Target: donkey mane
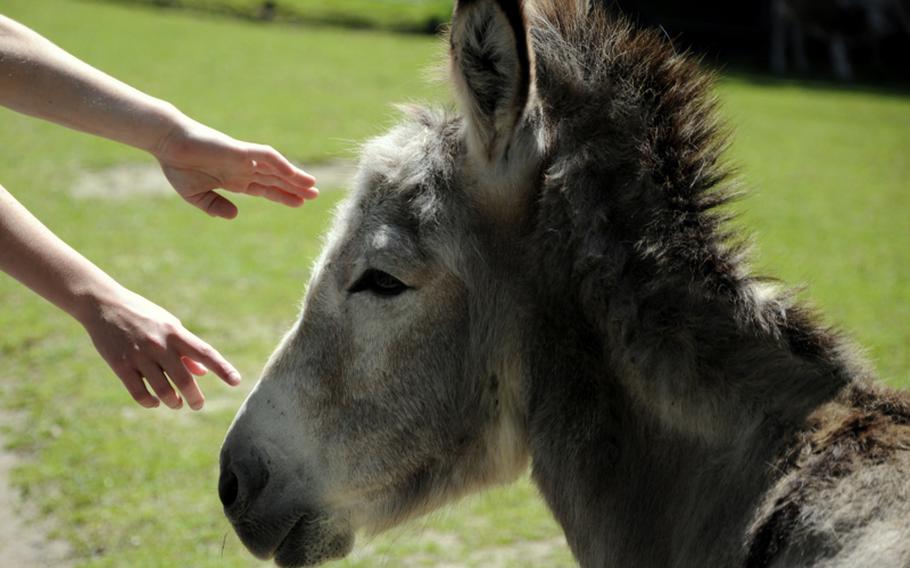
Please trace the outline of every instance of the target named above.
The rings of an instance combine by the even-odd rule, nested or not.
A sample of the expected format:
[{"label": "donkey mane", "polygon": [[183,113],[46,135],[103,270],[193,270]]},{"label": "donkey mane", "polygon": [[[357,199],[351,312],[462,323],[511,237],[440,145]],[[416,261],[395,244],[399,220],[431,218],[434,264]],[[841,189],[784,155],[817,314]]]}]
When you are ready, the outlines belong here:
[{"label": "donkey mane", "polygon": [[[739,538],[729,548],[746,547],[749,566],[765,565],[781,549],[796,525],[796,512],[832,481],[859,467],[860,460],[836,457],[894,441],[893,426],[910,421],[909,398],[877,385],[874,371],[848,339],[826,325],[790,291],[750,271],[747,246],[728,226],[729,216],[721,207],[740,193],[730,168],[721,159],[730,136],[718,117],[713,76],[654,31],[640,31],[608,13],[602,2],[536,1],[530,27],[541,126],[550,140],[532,229],[539,290],[549,311],[538,350],[563,349],[563,356],[537,362],[530,407],[535,476],[563,526],[598,525],[594,519],[577,511],[583,501],[617,505],[590,494],[569,498],[558,470],[567,462],[546,431],[560,416],[575,415],[580,425],[560,431],[559,437],[590,437],[590,465],[578,461],[572,473],[602,487],[611,466],[596,466],[629,451],[641,451],[623,430],[638,428],[652,432],[637,442],[650,447],[628,467],[644,469],[665,463],[687,468],[686,459],[672,455],[686,447],[713,464],[685,487],[704,507],[666,505],[662,515],[706,514],[706,518],[691,517],[692,531],[675,531],[683,550],[710,539]],[[753,518],[721,517],[722,498],[711,509],[712,491],[737,474],[724,468],[736,464],[754,470],[737,490],[744,510],[759,510]],[[574,550],[587,550],[587,565],[611,555],[604,547],[569,538]],[[723,453],[741,444],[751,447],[752,457],[723,465]],[[643,489],[672,494],[674,481],[656,476]],[[624,538],[642,538],[637,559],[646,558],[651,526]],[[648,517],[648,503],[625,505],[632,516]],[[787,488],[761,495],[786,475],[792,475]],[[654,437],[681,437],[667,448],[654,443]],[[740,527],[722,538],[724,522]],[[547,377],[563,376],[557,387]]]},{"label": "donkey mane", "polygon": [[[583,188],[585,199],[596,199],[596,207],[574,208],[576,220],[575,265],[602,272],[599,280],[605,284],[615,281],[617,264],[597,243],[606,235],[613,241],[627,243],[629,269],[645,272],[651,280],[676,284],[687,279],[706,299],[725,298],[735,308],[739,321],[773,331],[807,357],[822,357],[840,341],[837,331],[821,325],[811,310],[796,303],[790,292],[775,285],[774,279],[750,273],[748,244],[728,227],[731,215],[720,208],[743,194],[730,166],[722,160],[731,135],[719,117],[714,75],[690,55],[677,53],[671,43],[656,31],[636,29],[625,19],[609,14],[603,3],[568,0],[545,0],[534,3],[538,18],[531,30],[536,50],[537,80],[545,113],[560,121],[569,118],[582,147],[564,146],[566,155],[552,157],[558,166],[550,175],[552,188]],[[555,228],[560,222],[549,218],[553,202],[540,205],[539,224]],[[589,275],[573,272],[576,281]],[[582,133],[574,126],[587,123]]]}]

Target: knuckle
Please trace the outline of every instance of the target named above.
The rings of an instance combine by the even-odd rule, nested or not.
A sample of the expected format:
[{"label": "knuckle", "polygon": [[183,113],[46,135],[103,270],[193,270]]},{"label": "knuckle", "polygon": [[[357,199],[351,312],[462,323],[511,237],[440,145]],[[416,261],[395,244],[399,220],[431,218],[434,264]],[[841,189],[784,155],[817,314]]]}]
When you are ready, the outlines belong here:
[{"label": "knuckle", "polygon": [[169,345],[174,343],[181,338],[181,329],[178,325],[168,324],[163,330],[164,337],[164,341]]},{"label": "knuckle", "polygon": [[170,403],[174,395],[168,390],[161,388],[154,388],[154,391],[158,398],[166,403]]},{"label": "knuckle", "polygon": [[132,367],[131,362],[126,358],[124,357],[113,360],[109,363],[111,368],[117,375],[122,376],[128,374]]},{"label": "knuckle", "polygon": [[173,382],[177,386],[182,390],[186,387],[193,385],[195,382],[191,376],[185,372],[177,372],[171,373],[170,377]]}]

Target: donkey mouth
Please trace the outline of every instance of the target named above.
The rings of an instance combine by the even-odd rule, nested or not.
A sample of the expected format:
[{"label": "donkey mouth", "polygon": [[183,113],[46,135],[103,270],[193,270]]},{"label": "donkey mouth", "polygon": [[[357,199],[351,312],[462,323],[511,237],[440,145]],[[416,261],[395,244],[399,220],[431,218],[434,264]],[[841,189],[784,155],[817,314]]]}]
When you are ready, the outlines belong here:
[{"label": "donkey mouth", "polygon": [[342,529],[329,523],[326,518],[309,515],[304,515],[293,525],[278,545],[274,552],[274,561],[279,566],[289,568],[317,566],[330,560],[343,558],[351,551],[354,541],[353,531]]}]

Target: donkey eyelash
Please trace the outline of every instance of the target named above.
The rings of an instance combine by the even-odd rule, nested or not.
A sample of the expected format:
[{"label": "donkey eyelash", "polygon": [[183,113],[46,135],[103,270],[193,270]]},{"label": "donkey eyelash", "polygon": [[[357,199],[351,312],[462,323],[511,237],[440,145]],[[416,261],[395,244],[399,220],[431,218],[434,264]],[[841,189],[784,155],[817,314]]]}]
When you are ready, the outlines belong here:
[{"label": "donkey eyelash", "polygon": [[391,297],[399,295],[410,288],[395,277],[383,271],[375,269],[368,269],[360,277],[348,290],[351,295],[359,292],[368,291],[380,296]]}]

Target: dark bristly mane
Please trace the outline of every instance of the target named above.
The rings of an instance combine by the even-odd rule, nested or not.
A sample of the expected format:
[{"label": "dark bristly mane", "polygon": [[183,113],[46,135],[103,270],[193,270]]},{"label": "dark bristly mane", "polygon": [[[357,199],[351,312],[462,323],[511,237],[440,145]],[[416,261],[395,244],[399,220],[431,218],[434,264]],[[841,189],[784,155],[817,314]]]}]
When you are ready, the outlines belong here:
[{"label": "dark bristly mane", "polygon": [[[799,527],[798,519],[832,480],[857,470],[862,460],[837,458],[860,447],[884,447],[893,441],[896,425],[905,424],[910,410],[907,397],[877,386],[874,372],[842,334],[821,324],[818,317],[774,281],[751,274],[745,242],[731,230],[723,206],[740,192],[723,156],[730,135],[718,117],[713,76],[688,54],[680,54],[656,31],[638,30],[597,2],[545,0],[536,3],[530,33],[535,49],[535,78],[542,125],[550,141],[543,186],[537,207],[535,242],[547,269],[538,286],[553,310],[547,325],[559,330],[542,343],[549,346],[567,332],[555,322],[577,315],[592,326],[585,345],[568,357],[593,366],[603,357],[604,373],[539,390],[536,410],[548,419],[574,412],[591,430],[614,433],[591,445],[591,451],[617,455],[643,449],[625,447],[623,428],[654,428],[653,436],[666,436],[676,425],[704,421],[714,429],[695,436],[734,436],[751,423],[715,409],[739,409],[743,417],[758,411],[764,432],[749,443],[763,445],[769,462],[749,465],[758,477],[738,491],[758,497],[777,476],[789,476],[786,483],[752,520],[750,536],[742,541],[750,567],[771,565]],[[724,486],[723,476],[702,475],[684,489],[710,502],[711,485]],[[652,467],[655,461],[683,464],[648,437],[650,446],[636,467]],[[586,380],[608,382],[612,404],[592,405]],[[574,503],[565,495],[550,502],[566,525],[587,494]],[[539,458],[534,461],[538,479],[545,489],[557,470]],[[742,523],[745,518],[705,518],[705,537],[721,523]],[[628,418],[629,407],[646,407],[646,418]],[[559,370],[544,361],[540,374],[551,376]],[[593,341],[603,341],[603,355],[591,350]],[[584,431],[561,431],[562,436],[584,437]],[[625,480],[625,490],[634,493],[634,478]],[[644,490],[643,497],[660,485],[654,480]],[[625,538],[643,537],[631,528]],[[564,492],[551,486],[544,494]],[[674,513],[690,515],[684,506]],[[591,470],[592,479],[605,473]],[[635,515],[649,516],[645,507]]]},{"label": "dark bristly mane", "polygon": [[[584,2],[550,0],[536,4],[539,15],[531,29],[536,55],[536,77],[545,121],[552,124],[557,133],[555,161],[566,188],[589,185],[596,180],[603,193],[599,209],[613,237],[633,242],[636,253],[666,275],[678,276],[681,270],[693,277],[709,279],[716,292],[731,294],[745,279],[738,268],[742,263],[742,248],[732,244],[722,226],[726,216],[716,210],[735,194],[729,170],[721,160],[728,138],[716,112],[717,102],[712,90],[713,78],[686,54],[679,54],[655,31],[635,29],[619,17],[611,16],[599,2],[588,8]],[[616,218],[634,209],[640,213],[632,217]],[[571,148],[576,139],[582,147]]]},{"label": "dark bristly mane", "polygon": [[[743,194],[731,168],[723,158],[731,134],[719,116],[714,76],[688,53],[677,53],[671,43],[656,30],[638,30],[621,17],[610,14],[603,1],[545,0],[534,4],[537,15],[531,30],[536,54],[536,78],[544,121],[556,131],[549,184],[551,195],[544,195],[540,208],[542,225],[562,225],[564,219],[552,219],[555,198],[571,209],[563,214],[575,218],[575,265],[586,271],[634,270],[663,285],[677,286],[683,279],[707,299],[717,297],[730,302],[742,324],[771,328],[798,352],[819,359],[839,346],[838,332],[820,324],[810,309],[796,303],[790,292],[750,270],[747,240],[729,228],[730,213],[722,206]],[[769,295],[757,306],[752,286],[767,282]],[[618,274],[601,274],[598,278],[606,294]],[[623,251],[607,251],[602,243],[630,243]],[[553,254],[564,256],[564,241]],[[578,282],[591,274],[572,273]]]}]

